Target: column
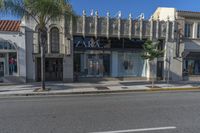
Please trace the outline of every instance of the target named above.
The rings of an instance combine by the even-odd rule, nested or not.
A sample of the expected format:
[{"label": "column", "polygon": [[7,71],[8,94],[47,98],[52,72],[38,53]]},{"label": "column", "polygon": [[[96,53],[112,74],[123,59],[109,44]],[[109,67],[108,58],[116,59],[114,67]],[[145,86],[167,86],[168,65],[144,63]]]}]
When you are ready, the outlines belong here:
[{"label": "column", "polygon": [[118,39],[122,38],[121,37],[121,12],[119,12],[118,17]]},{"label": "column", "polygon": [[151,16],[150,23],[150,27],[151,25],[150,30],[150,40],[153,40],[153,34],[154,30],[153,32],[154,28],[153,21],[153,16]]},{"label": "column", "polygon": [[107,38],[109,38],[109,34],[110,22],[110,14],[111,13],[107,12],[107,23],[106,34]]},{"label": "column", "polygon": [[166,35],[165,42],[165,46],[164,61],[164,75],[163,76],[164,80],[167,80],[168,76],[169,64],[169,53],[170,49],[169,44],[169,18],[168,16],[167,20]]},{"label": "column", "polygon": [[132,37],[132,16],[133,15],[129,14],[129,38],[131,41]]},{"label": "column", "polygon": [[142,15],[140,18],[140,37],[141,41],[143,37],[143,19],[144,19]]},{"label": "column", "polygon": [[198,30],[197,32],[198,28],[198,22],[194,22],[193,27],[193,33],[192,38],[195,39],[197,38],[197,34]]},{"label": "column", "polygon": [[159,28],[160,23],[159,16],[156,22],[156,39],[159,39],[159,33],[160,35],[159,31],[160,27]]},{"label": "column", "polygon": [[175,29],[176,25],[176,22],[174,20],[172,23],[172,36],[171,37],[173,41],[175,38],[175,31],[177,31],[176,27]]},{"label": "column", "polygon": [[73,17],[71,15],[70,22],[70,34],[73,35]]},{"label": "column", "polygon": [[95,15],[95,32],[94,35],[95,33],[95,38],[97,38],[98,30],[98,12],[96,10]]},{"label": "column", "polygon": [[73,43],[73,39],[72,39],[69,41],[65,43],[71,43],[67,45],[70,45],[70,48],[71,54],[67,56],[67,55],[64,56],[63,61],[63,81],[66,82],[73,82],[74,72],[74,66],[73,61],[74,63],[73,58],[73,45],[72,47]]},{"label": "column", "polygon": [[112,61],[111,68],[112,66],[111,70],[112,74],[111,72],[112,77],[118,77],[118,52],[112,52],[112,59],[111,63]]},{"label": "column", "polygon": [[82,28],[83,26],[82,30],[82,34],[84,38],[85,37],[85,33],[86,23],[86,12],[87,11],[83,10],[83,17],[82,15],[83,19],[83,23]]},{"label": "column", "polygon": [[48,30],[47,33],[47,45],[46,43],[47,47],[47,53],[50,54],[51,52],[50,39],[50,30]]}]

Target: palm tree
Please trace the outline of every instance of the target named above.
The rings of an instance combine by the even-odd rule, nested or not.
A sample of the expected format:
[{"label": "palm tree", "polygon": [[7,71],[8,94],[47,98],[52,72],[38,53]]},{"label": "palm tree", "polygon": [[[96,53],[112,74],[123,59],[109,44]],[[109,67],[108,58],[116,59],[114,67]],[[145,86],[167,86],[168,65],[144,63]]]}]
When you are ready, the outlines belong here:
[{"label": "palm tree", "polygon": [[68,0],[1,0],[2,2],[3,8],[1,8],[1,12],[6,13],[4,14],[10,13],[16,16],[23,17],[25,16],[28,20],[30,18],[32,19],[37,23],[38,27],[39,38],[41,57],[41,90],[45,90],[45,48],[47,44],[46,26],[49,21],[53,20],[58,19],[62,16],[74,16],[74,14],[72,10],[72,6],[70,4]]},{"label": "palm tree", "polygon": [[144,55],[143,53],[142,58],[149,61],[149,65],[151,69],[150,72],[150,78],[152,82],[152,89],[154,86],[154,68],[153,70],[154,62],[153,64],[154,59],[158,58],[163,56],[164,52],[165,51],[161,51],[157,49],[159,44],[159,42],[154,44],[151,40],[147,40],[144,44],[143,47],[144,51]]},{"label": "palm tree", "polygon": [[2,7],[3,3],[3,2],[4,1],[0,0],[0,9]]}]

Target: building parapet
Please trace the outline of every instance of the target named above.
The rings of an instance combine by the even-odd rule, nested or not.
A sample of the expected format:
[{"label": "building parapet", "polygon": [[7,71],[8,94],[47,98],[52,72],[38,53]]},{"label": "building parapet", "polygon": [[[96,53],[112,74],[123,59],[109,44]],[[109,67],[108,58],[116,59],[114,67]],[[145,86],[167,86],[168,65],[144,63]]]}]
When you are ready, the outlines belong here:
[{"label": "building parapet", "polygon": [[[97,12],[94,16],[86,16],[86,14],[84,10],[82,16],[77,16],[75,21],[72,22],[74,23],[70,23],[71,20],[69,19],[66,26],[66,33],[69,35],[79,35],[84,37],[87,36],[93,36],[95,37],[100,36],[104,36],[108,38],[111,37],[124,38],[128,38],[133,39],[131,38],[150,39],[156,40],[159,39],[164,39],[168,36],[169,36],[168,40],[174,39],[174,34],[176,22],[167,20],[168,21],[153,20],[155,19],[146,20],[142,18],[136,19],[132,19],[131,15],[130,14],[128,19],[123,19],[120,17],[115,17],[117,18],[110,17],[109,13],[108,12],[106,17],[99,17]],[[169,33],[168,35],[166,34]]]}]

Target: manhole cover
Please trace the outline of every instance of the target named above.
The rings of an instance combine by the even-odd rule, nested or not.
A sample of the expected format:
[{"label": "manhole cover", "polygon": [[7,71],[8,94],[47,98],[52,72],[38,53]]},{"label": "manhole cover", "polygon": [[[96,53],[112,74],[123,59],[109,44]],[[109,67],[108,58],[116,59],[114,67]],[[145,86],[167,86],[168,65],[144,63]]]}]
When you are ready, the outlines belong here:
[{"label": "manhole cover", "polygon": [[99,87],[94,87],[98,90],[109,90],[109,88],[107,87],[97,86]]}]

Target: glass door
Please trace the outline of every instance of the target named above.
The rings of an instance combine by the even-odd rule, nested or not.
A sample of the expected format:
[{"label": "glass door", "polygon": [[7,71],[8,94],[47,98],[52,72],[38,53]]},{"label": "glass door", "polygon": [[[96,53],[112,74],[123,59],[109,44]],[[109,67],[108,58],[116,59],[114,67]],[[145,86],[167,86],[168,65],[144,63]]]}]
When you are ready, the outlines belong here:
[{"label": "glass door", "polygon": [[102,56],[93,54],[89,54],[88,57],[87,61],[88,65],[88,77],[102,77],[103,75],[103,60]]},{"label": "glass door", "polygon": [[3,77],[4,75],[4,62],[2,61],[0,61],[0,77]]}]

